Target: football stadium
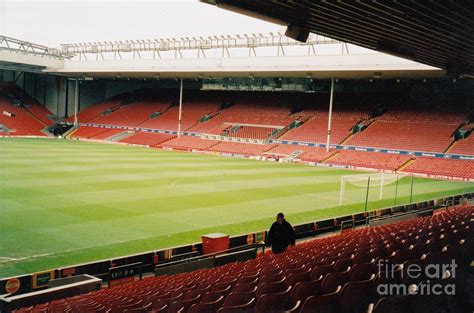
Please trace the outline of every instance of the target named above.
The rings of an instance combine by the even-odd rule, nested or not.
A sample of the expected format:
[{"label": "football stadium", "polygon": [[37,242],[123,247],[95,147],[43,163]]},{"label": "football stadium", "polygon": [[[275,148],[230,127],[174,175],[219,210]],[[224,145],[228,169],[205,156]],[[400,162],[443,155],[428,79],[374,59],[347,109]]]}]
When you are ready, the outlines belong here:
[{"label": "football stadium", "polygon": [[[0,32],[0,312],[474,312],[474,253],[474,5],[468,1],[276,1],[222,0],[64,3],[24,1],[23,7],[11,0],[0,0],[3,36]],[[42,34],[29,30],[26,39],[10,36],[7,12],[14,12],[12,20],[24,16],[40,18],[48,5],[95,16],[105,12],[161,10],[161,19],[142,21],[157,26],[156,30],[138,25],[138,34],[157,34],[153,39],[114,37],[105,21],[90,26],[93,32],[62,37],[61,32]],[[209,35],[206,25],[182,25],[181,17],[192,23],[198,14],[210,24],[221,22],[231,24]],[[176,37],[170,37],[160,27],[176,28]],[[226,30],[254,29],[247,33],[220,33]],[[60,20],[50,23],[55,30]]]}]

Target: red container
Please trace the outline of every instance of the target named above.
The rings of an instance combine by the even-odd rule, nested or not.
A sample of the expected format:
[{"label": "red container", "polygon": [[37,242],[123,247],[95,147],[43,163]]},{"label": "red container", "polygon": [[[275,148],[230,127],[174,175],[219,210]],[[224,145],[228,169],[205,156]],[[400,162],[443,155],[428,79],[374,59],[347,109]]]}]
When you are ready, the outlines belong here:
[{"label": "red container", "polygon": [[202,246],[203,254],[209,254],[224,251],[229,249],[229,236],[225,234],[219,233],[213,233],[211,234],[207,234],[202,236]]}]

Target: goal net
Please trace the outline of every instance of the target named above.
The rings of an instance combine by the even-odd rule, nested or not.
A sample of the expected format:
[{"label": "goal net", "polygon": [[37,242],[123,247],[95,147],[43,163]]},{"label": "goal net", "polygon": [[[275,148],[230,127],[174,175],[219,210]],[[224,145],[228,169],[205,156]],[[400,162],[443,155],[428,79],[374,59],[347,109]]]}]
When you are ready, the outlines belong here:
[{"label": "goal net", "polygon": [[347,202],[356,203],[364,202],[365,200],[369,201],[380,200],[384,199],[384,197],[389,198],[396,197],[396,193],[395,186],[406,175],[387,173],[374,173],[370,174],[346,175],[341,177],[340,193],[339,200],[339,205],[347,204]]}]

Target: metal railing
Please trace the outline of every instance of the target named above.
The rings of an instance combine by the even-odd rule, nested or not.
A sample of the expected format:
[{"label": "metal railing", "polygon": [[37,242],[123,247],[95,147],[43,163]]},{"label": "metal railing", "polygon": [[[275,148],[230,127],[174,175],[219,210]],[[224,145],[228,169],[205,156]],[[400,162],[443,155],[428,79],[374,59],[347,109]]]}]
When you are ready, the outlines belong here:
[{"label": "metal railing", "polygon": [[0,35],[0,51],[4,50],[17,53],[21,53],[53,58],[63,60],[74,56],[66,53],[65,53],[60,49],[52,48],[42,45],[9,37]]}]

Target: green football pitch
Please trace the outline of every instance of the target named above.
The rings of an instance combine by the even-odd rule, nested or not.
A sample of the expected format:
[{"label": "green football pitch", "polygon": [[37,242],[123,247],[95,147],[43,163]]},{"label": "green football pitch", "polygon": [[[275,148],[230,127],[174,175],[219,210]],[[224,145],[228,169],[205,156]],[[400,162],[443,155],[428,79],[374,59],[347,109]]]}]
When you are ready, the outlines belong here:
[{"label": "green football pitch", "polygon": [[[338,206],[341,175],[360,175],[360,172],[294,164],[271,162],[125,146],[90,143],[69,140],[2,138],[0,142],[0,277],[5,277],[185,244],[199,242],[201,234],[221,232],[233,235],[266,229],[279,211],[285,212],[289,221],[296,224],[364,211],[366,188],[348,184],[343,206]],[[414,178],[413,201],[474,191],[474,184],[470,183]],[[384,187],[382,201],[378,187],[370,188],[368,210],[409,202],[411,178],[405,177]],[[395,201],[395,188],[398,196]]]}]

